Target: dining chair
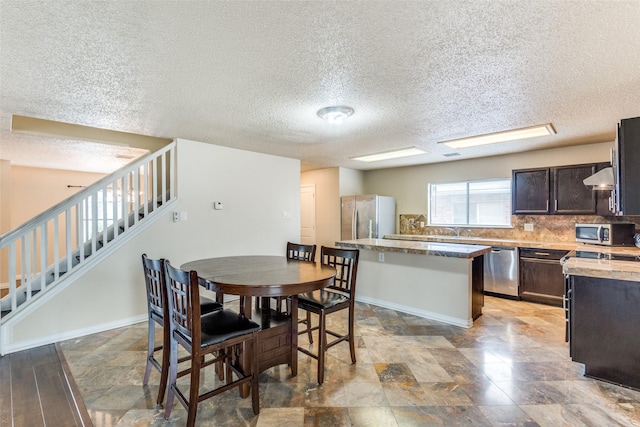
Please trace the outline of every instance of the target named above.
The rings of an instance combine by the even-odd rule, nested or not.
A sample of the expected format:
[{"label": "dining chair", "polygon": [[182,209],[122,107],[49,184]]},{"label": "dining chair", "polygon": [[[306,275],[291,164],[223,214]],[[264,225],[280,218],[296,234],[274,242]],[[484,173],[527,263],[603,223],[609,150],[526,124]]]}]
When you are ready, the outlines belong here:
[{"label": "dining chair", "polygon": [[300,260],[304,261],[315,262],[316,245],[307,245],[289,242],[287,242],[286,255],[287,259],[292,260]]},{"label": "dining chair", "polygon": [[[175,396],[187,410],[187,427],[194,427],[199,402],[215,396],[233,388],[249,383],[251,390],[253,414],[259,414],[259,400],[257,358],[257,333],[262,327],[237,312],[223,309],[205,314],[201,313],[199,304],[192,304],[200,298],[197,271],[185,271],[171,266],[169,262],[165,260],[164,265],[169,311],[170,336],[169,389],[164,414],[165,420],[170,417]],[[224,383],[217,381],[207,386],[208,390],[200,393],[201,370],[208,366],[223,362],[225,368]],[[176,380],[180,375],[177,370],[178,360],[178,346],[185,350],[190,361],[189,371],[190,375],[189,390],[183,390]],[[243,352],[248,352],[249,366],[241,366],[240,357],[241,346]]]},{"label": "dining chair", "polygon": [[[286,251],[286,258],[289,260],[303,261],[315,263],[316,246],[315,244],[309,245],[287,242]],[[271,297],[276,301],[276,311],[278,315],[282,315],[282,305],[284,301],[287,307],[286,312],[290,312],[290,306],[288,297],[284,296]],[[260,308],[260,298],[256,298],[256,308]]]},{"label": "dining chair", "polygon": [[[351,362],[356,363],[354,335],[354,309],[357,271],[359,255],[359,249],[348,249],[334,248],[321,246],[321,263],[335,268],[337,273],[333,284],[320,290],[299,295],[298,300],[299,308],[306,311],[306,318],[299,322],[305,325],[305,329],[299,330],[298,334],[308,334],[310,344],[313,344],[312,331],[318,330],[318,349],[316,354],[306,348],[298,347],[299,351],[310,356],[318,361],[317,380],[320,385],[324,382],[325,355],[329,348],[343,341],[348,341],[350,346]],[[348,330],[346,334],[342,334],[326,329],[326,315],[348,309]],[[318,326],[312,327],[311,318],[311,312],[318,315]],[[331,341],[327,341],[327,334],[335,338]]]},{"label": "dining chair", "polygon": [[[170,329],[168,321],[168,307],[166,295],[165,275],[162,267],[163,259],[149,259],[146,254],[142,254],[142,261],[146,290],[148,313],[148,338],[147,361],[142,385],[148,385],[152,366],[160,372],[160,381],[157,399],[157,404],[162,404],[166,389],[169,365],[170,335]],[[222,309],[222,294],[215,296],[220,301],[213,301],[204,297],[200,297],[200,309],[202,313],[207,313]],[[162,345],[155,345],[155,329],[156,323],[163,327]],[[160,362],[155,356],[155,352],[162,351]]]}]

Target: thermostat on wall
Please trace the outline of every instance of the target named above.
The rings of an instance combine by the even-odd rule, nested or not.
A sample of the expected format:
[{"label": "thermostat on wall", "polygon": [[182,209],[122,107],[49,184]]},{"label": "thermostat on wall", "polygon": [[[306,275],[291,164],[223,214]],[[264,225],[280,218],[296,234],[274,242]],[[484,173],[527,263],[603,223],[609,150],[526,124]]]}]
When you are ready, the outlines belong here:
[{"label": "thermostat on wall", "polygon": [[213,204],[213,208],[216,210],[222,210],[223,208],[223,202],[214,202]]}]

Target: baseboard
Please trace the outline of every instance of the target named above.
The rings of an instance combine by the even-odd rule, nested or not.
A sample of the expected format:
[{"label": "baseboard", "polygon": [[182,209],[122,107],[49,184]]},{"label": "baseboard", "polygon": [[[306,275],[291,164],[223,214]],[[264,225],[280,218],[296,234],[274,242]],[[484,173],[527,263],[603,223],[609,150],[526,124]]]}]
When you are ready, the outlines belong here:
[{"label": "baseboard", "polygon": [[[44,345],[51,344],[88,335],[128,326],[147,321],[147,313],[144,314],[111,322],[95,325],[88,327],[64,332],[64,333],[42,337],[33,340],[9,343],[4,346],[2,355],[8,354],[37,347]],[[5,333],[8,331],[2,331]]]},{"label": "baseboard", "polygon": [[460,319],[424,310],[420,310],[415,308],[376,299],[367,297],[360,297],[356,296],[356,301],[368,304],[390,309],[428,319],[442,322],[451,325],[466,328],[471,328],[474,324],[472,318],[465,322]]}]

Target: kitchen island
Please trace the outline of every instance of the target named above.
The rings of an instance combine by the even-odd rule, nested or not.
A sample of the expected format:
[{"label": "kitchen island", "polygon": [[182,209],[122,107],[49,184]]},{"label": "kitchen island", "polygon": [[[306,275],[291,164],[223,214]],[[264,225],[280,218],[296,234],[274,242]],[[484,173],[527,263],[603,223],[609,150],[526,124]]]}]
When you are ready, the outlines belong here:
[{"label": "kitchen island", "polygon": [[570,346],[570,355],[572,360],[584,364],[586,376],[622,385],[640,390],[640,309],[640,248],[608,248],[584,246],[568,255],[563,266],[563,271],[567,275],[566,290],[566,303],[568,327],[567,336]]},{"label": "kitchen island", "polygon": [[384,307],[457,326],[468,328],[473,325],[473,320],[482,315],[483,295],[483,255],[491,250],[491,246],[394,240],[388,239],[358,239],[335,242],[338,247],[360,249],[356,294],[356,300],[362,302]]}]

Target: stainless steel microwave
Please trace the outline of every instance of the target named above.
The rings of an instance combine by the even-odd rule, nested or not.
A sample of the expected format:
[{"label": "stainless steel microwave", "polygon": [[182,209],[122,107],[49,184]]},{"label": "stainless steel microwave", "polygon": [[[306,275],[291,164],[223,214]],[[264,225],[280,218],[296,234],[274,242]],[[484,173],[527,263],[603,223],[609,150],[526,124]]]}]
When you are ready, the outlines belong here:
[{"label": "stainless steel microwave", "polygon": [[613,246],[621,246],[634,245],[635,224],[631,223],[618,223],[580,224],[576,223],[575,226],[576,241],[586,243]]}]

